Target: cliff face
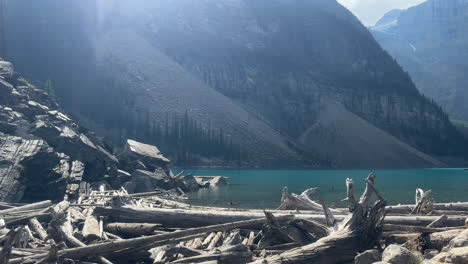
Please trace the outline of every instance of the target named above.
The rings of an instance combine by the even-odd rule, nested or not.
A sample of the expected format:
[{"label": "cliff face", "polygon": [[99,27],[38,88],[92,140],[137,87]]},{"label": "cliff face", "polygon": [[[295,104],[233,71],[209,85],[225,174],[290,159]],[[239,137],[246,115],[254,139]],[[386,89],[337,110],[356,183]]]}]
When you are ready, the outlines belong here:
[{"label": "cliff face", "polygon": [[[468,44],[468,22],[466,18],[468,14],[468,1],[464,0],[431,0],[407,10],[401,10],[388,15],[378,22],[371,30],[376,39],[410,74],[420,91],[437,102],[455,119],[468,120],[468,107],[466,103],[468,99],[468,90],[467,86],[468,80],[466,73],[468,69],[468,52],[466,48]],[[392,17],[391,22],[387,21],[387,17]]]},{"label": "cliff face", "polygon": [[69,117],[61,112],[56,104],[46,92],[35,87],[14,72],[12,64],[0,59],[0,201],[7,201],[16,202],[20,200],[27,201],[46,199],[55,199],[65,194],[70,195],[75,195],[82,181],[99,181],[110,175],[116,175],[118,160],[110,153],[114,151],[92,133],[84,129]]},{"label": "cliff face", "polygon": [[[367,30],[345,8],[333,1],[242,1],[186,0],[175,3],[167,0],[132,2],[110,1],[97,7],[89,1],[73,2],[79,6],[71,13],[70,7],[56,1],[45,1],[51,8],[44,8],[44,3],[27,5],[37,9],[34,20],[21,15],[25,1],[8,1],[9,9],[8,21],[12,36],[9,46],[17,48],[7,54],[10,59],[36,79],[52,78],[56,83],[73,83],[57,93],[67,107],[94,129],[117,140],[133,133],[150,142],[158,133],[137,133],[153,122],[153,127],[167,126],[167,115],[187,113],[202,131],[211,128],[222,129],[223,134],[249,156],[247,166],[279,166],[326,165],[346,167],[374,166],[377,160],[381,167],[434,166],[441,165],[416,149],[432,154],[443,155],[460,155],[461,136],[457,133],[439,107],[420,95],[408,75],[403,72],[396,62],[381,49]],[[329,148],[342,140],[349,142],[355,137],[344,133],[327,145],[310,145],[310,139],[319,140],[328,138],[334,131],[331,125],[316,129],[331,104],[350,114],[350,118],[360,124],[365,123],[373,129],[361,129],[371,138],[378,133],[383,133],[395,140],[400,155],[379,155],[365,163],[358,163],[359,157],[354,147],[344,145],[340,148]],[[387,153],[387,147],[375,140],[363,143],[362,150],[380,149]],[[32,59],[41,64],[41,70],[37,70],[27,61]],[[339,125],[345,131],[353,122]],[[414,161],[412,165],[403,162],[411,156]],[[42,25],[32,21],[44,21]]]}]

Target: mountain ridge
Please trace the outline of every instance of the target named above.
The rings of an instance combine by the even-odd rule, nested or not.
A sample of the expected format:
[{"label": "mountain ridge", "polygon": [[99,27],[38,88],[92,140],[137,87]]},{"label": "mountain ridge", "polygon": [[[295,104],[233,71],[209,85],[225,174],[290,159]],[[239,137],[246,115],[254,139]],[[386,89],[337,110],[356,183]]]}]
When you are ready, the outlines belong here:
[{"label": "mountain ridge", "polygon": [[[27,7],[38,10],[30,15],[47,23],[47,31],[40,25],[29,23],[33,19],[21,16],[22,1],[8,1],[10,13],[8,17],[12,37],[7,45],[20,47],[8,55],[22,71],[32,75],[37,81],[49,77],[60,86],[57,94],[67,108],[89,127],[117,141],[130,133],[140,140],[155,143],[161,133],[146,130],[178,126],[181,120],[168,121],[167,114],[193,117],[195,125],[188,126],[206,131],[214,128],[221,137],[220,142],[230,141],[242,150],[243,161],[233,160],[227,163],[218,159],[220,154],[200,158],[213,165],[272,166],[326,166],[340,162],[328,160],[325,148],[313,148],[300,140],[301,135],[317,122],[323,103],[331,100],[361,118],[377,131],[383,130],[408,145],[431,155],[460,155],[462,145],[457,142],[460,137],[438,106],[420,95],[408,75],[403,72],[396,62],[381,49],[372,36],[350,12],[334,1],[212,1],[196,2],[188,0],[175,4],[170,1],[161,0],[136,3],[110,1],[103,6],[97,6],[89,1],[79,2],[77,10],[87,10],[87,13],[71,12],[69,7],[57,2],[46,2],[47,7],[32,4]],[[386,163],[385,167],[403,166],[405,154],[401,159]],[[359,158],[351,148],[345,154],[359,164]],[[73,40],[57,23],[61,20],[73,34]],[[423,157],[414,163],[414,167],[427,166],[427,160]],[[50,61],[39,70],[32,66],[45,60]],[[189,149],[190,159],[197,159],[196,149]],[[165,153],[174,146],[160,146]],[[71,49],[75,54],[70,58],[66,57]],[[185,146],[175,146],[185,153]],[[55,16],[49,12],[63,10]],[[66,62],[70,59],[77,62],[72,65]],[[405,146],[402,151],[412,156]],[[35,49],[23,47],[31,44]],[[85,21],[77,24],[72,21]]]}]

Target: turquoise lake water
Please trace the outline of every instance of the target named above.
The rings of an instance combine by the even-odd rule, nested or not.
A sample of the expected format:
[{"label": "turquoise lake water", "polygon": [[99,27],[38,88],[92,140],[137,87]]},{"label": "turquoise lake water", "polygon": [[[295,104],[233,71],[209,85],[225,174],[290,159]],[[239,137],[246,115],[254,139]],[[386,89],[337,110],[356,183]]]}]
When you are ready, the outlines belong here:
[{"label": "turquoise lake water", "polygon": [[340,202],[346,195],[345,178],[351,178],[355,181],[356,196],[360,196],[365,186],[364,180],[371,171],[377,175],[376,183],[377,187],[390,204],[407,203],[414,204],[415,188],[432,189],[432,196],[437,202],[468,201],[468,171],[461,169],[422,169],[400,170],[242,170],[220,169],[186,169],[185,172],[189,172],[196,176],[228,176],[229,185],[215,188],[202,189],[198,192],[189,194],[189,204],[225,207],[252,208],[266,208],[271,209],[279,206],[282,188],[287,185],[291,192],[300,193],[307,188],[319,187],[319,192],[311,197],[313,200],[322,199],[328,204],[335,203],[339,206],[345,206],[344,202]]}]

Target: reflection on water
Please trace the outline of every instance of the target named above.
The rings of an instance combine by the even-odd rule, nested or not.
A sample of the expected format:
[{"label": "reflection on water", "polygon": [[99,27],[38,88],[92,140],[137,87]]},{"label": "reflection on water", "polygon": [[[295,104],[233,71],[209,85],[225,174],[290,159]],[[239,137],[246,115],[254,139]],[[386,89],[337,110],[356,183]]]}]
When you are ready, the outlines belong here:
[{"label": "reflection on water", "polygon": [[[364,179],[371,170],[227,170],[212,169],[196,170],[184,170],[200,176],[211,176],[220,175],[228,177],[229,185],[214,188],[202,189],[198,192],[189,194],[191,204],[227,207],[252,208],[275,208],[279,205],[281,197],[281,191],[284,186],[288,186],[290,192],[300,193],[308,188],[319,187],[319,192],[311,197],[315,199],[321,199],[330,204],[334,203],[339,206],[345,206],[345,203],[340,201],[346,196],[345,178],[351,178],[355,181],[356,197],[361,194],[365,186]],[[438,202],[468,201],[468,171],[461,169],[414,169],[412,170],[373,170],[377,176],[376,184],[382,194],[391,204],[406,203],[414,203],[414,193],[416,188],[433,189],[432,197]]]}]

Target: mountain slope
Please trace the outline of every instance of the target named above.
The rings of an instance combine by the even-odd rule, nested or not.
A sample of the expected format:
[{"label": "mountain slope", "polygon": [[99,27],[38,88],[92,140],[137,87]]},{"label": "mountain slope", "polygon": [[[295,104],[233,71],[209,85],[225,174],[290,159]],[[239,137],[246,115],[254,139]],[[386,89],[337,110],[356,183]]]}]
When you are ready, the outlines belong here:
[{"label": "mountain slope", "polygon": [[429,0],[419,5],[406,10],[400,10],[394,14],[393,25],[386,25],[384,16],[371,30],[376,39],[410,74],[419,90],[440,104],[453,118],[458,119],[468,120],[468,85],[468,78],[466,74],[468,70],[468,52],[466,48],[468,44],[468,23],[466,19],[468,12],[468,0]]},{"label": "mountain slope", "polygon": [[[462,155],[463,140],[437,105],[424,98],[394,60],[381,49],[372,36],[351,13],[334,1],[295,1],[193,0],[171,1],[167,0],[131,2],[109,1],[97,5],[92,1],[73,2],[71,6],[58,1],[48,0],[40,4],[27,2],[28,18],[22,13],[26,0],[8,1],[7,27],[11,36],[7,43],[7,56],[34,79],[44,81],[49,78],[65,89],[56,91],[64,105],[90,127],[118,141],[130,134],[141,140],[167,142],[168,133],[154,133],[147,129],[168,131],[176,127],[178,135],[172,144],[182,152],[205,156],[197,161],[213,164],[213,157],[220,159],[220,154],[200,154],[197,150],[208,148],[204,143],[197,149],[187,149],[181,142],[186,134],[178,121],[168,121],[167,115],[190,116],[198,130],[216,129],[217,136],[209,135],[230,146],[238,145],[245,157],[237,163],[246,166],[322,166],[328,165],[358,167],[368,166],[397,167],[410,165],[403,159],[412,160],[415,167],[438,166],[438,162],[423,155],[414,155],[414,148],[433,155]],[[327,146],[310,144],[303,135],[323,117],[323,102],[331,102],[351,113],[362,127],[373,127],[367,131],[376,138],[384,132],[395,137],[393,142],[401,153],[401,159],[387,160],[387,149],[382,149],[375,159],[362,162],[350,147],[346,149],[347,162],[341,162],[340,156],[327,157]],[[352,129],[351,123],[342,123],[342,129]]]}]

